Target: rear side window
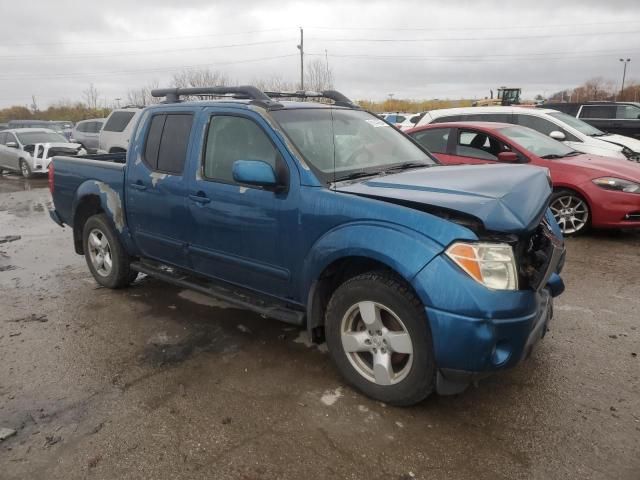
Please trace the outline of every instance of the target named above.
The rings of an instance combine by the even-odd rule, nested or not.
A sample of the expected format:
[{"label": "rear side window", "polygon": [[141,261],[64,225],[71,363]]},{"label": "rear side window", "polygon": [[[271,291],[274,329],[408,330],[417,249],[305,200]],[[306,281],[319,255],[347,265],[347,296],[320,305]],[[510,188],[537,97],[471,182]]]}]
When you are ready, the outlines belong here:
[{"label": "rear side window", "polygon": [[580,118],[599,119],[608,119],[615,118],[616,114],[616,106],[612,105],[584,105],[580,113]]},{"label": "rear side window", "polygon": [[617,113],[616,118],[621,119],[631,119],[636,120],[640,119],[640,107],[633,105],[619,105],[617,108]]},{"label": "rear side window", "polygon": [[562,131],[562,128],[550,121],[540,117],[530,115],[516,114],[516,124],[533,129],[543,134],[548,135],[553,131]]},{"label": "rear side window", "polygon": [[467,114],[463,116],[463,121],[479,121],[492,122],[507,123],[511,123],[512,117],[510,113],[480,113],[476,114]]},{"label": "rear side window", "polygon": [[76,126],[76,130],[80,132],[85,132],[89,131],[87,129],[88,123],[84,122],[79,122]]},{"label": "rear side window", "polygon": [[120,132],[124,131],[135,114],[135,112],[126,112],[116,112],[111,115],[107,121],[104,127],[104,131]]},{"label": "rear side window", "polygon": [[422,146],[432,153],[447,153],[447,146],[450,130],[449,128],[439,128],[435,129],[431,129],[417,132],[411,136]]},{"label": "rear side window", "polygon": [[450,115],[448,116],[444,116],[435,118],[431,123],[439,123],[454,122],[461,121],[462,119],[462,115]]},{"label": "rear side window", "polygon": [[164,114],[153,116],[151,122],[145,146],[144,161],[153,170],[176,174],[181,174],[184,167],[193,119],[192,114]]}]

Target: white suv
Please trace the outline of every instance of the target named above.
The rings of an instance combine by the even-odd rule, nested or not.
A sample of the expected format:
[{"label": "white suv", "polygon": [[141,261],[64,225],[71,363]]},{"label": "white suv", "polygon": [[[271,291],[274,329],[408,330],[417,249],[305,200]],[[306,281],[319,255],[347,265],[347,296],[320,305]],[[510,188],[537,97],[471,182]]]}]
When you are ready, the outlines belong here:
[{"label": "white suv", "polygon": [[622,159],[640,160],[640,141],[635,139],[618,135],[609,135],[576,118],[556,110],[524,107],[471,107],[434,110],[427,112],[416,126],[434,123],[465,121],[482,121],[508,123],[525,126],[563,142],[575,150],[585,153]]},{"label": "white suv", "polygon": [[126,107],[119,109],[113,110],[106,120],[100,132],[99,139],[98,153],[118,153],[127,151],[131,133],[143,108],[135,107]]}]

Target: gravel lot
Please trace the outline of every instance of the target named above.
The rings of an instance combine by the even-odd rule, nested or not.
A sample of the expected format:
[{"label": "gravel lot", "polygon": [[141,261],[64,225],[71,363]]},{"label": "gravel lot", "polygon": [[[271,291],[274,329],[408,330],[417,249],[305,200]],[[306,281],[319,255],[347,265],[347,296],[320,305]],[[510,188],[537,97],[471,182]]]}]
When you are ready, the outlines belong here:
[{"label": "gravel lot", "polygon": [[0,478],[5,479],[145,478],[332,479],[350,478],[421,479],[640,479],[640,234],[631,232],[599,232],[568,241],[568,260],[564,275],[567,291],[556,304],[556,316],[548,334],[529,360],[514,370],[490,378],[457,397],[431,397],[417,407],[398,409],[368,400],[343,384],[323,348],[307,344],[304,332],[145,277],[130,289],[115,292],[96,286],[82,257],[73,254],[70,229],[61,229],[47,218],[50,198],[45,179],[26,181],[16,176],[0,176],[0,424],[18,432],[0,443]]}]

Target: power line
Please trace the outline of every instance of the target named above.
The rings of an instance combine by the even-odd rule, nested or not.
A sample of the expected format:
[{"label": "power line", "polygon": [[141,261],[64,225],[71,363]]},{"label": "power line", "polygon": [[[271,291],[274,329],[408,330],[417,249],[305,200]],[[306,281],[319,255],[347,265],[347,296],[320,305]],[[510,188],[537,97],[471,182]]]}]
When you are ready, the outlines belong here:
[{"label": "power line", "polygon": [[33,55],[16,55],[0,56],[0,59],[16,59],[23,60],[41,59],[78,58],[102,58],[127,56],[146,55],[163,54],[177,52],[200,50],[208,50],[226,48],[231,48],[251,46],[268,45],[287,43],[295,41],[291,39],[278,40],[221,45],[216,45],[196,47],[189,47],[169,49],[138,51],[130,51],[101,54],[63,54],[57,55],[53,54]]},{"label": "power line", "polygon": [[[257,30],[253,30],[241,32],[233,32],[212,34],[160,37],[141,39],[111,40],[82,41],[82,45],[107,44],[137,43],[148,42],[153,42],[171,40],[191,39],[198,38],[223,37],[263,33],[280,31],[293,30],[293,27],[280,28]],[[11,43],[1,42],[3,46],[21,47],[28,46],[38,46],[42,45],[46,46],[55,45],[77,45],[79,41],[67,41],[63,42],[45,42],[23,43]]]},{"label": "power line", "polygon": [[[595,36],[592,31],[587,33],[576,33],[554,34],[534,35],[512,36],[490,37],[452,37],[446,38],[436,37],[416,39],[410,39],[384,38],[380,39],[362,38],[328,38],[312,37],[311,40],[326,42],[365,42],[388,43],[409,43],[432,42],[467,41],[483,41],[506,40],[533,39],[562,38],[569,37]],[[640,34],[640,31],[625,31],[623,32],[598,32],[597,36],[608,35]]]},{"label": "power line", "polygon": [[67,72],[59,74],[36,75],[20,74],[13,76],[0,75],[0,80],[31,79],[73,78],[87,76],[101,76],[127,74],[147,73],[154,72],[168,72],[185,69],[209,67],[215,66],[239,64],[257,62],[297,56],[297,54],[287,54],[285,55],[273,56],[236,61],[226,62],[219,62],[202,64],[165,67],[161,67],[146,69],[127,70],[100,72]]},{"label": "power line", "polygon": [[[461,27],[458,29],[466,31],[498,31],[511,30],[534,29],[573,28],[580,27],[610,25],[633,24],[640,23],[640,20],[629,20],[627,21],[603,22],[582,23],[562,24],[540,25],[503,26],[495,27]],[[456,31],[455,27],[434,28],[428,27],[416,28],[406,27],[398,28],[376,27],[338,27],[312,26],[306,28],[308,29],[338,31],[426,31],[430,32],[441,31]]]}]

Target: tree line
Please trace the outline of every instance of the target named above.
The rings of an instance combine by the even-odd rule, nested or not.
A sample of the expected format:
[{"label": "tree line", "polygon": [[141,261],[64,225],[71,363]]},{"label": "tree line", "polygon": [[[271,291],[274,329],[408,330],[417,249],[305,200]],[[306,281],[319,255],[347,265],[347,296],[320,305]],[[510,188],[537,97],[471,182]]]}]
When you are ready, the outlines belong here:
[{"label": "tree line", "polygon": [[624,90],[620,91],[620,84],[608,79],[601,77],[596,77],[586,81],[585,83],[572,89],[567,89],[556,92],[549,97],[548,101],[559,102],[575,102],[598,101],[631,101],[636,102],[640,101],[640,84],[633,80],[628,81],[625,85]]}]

